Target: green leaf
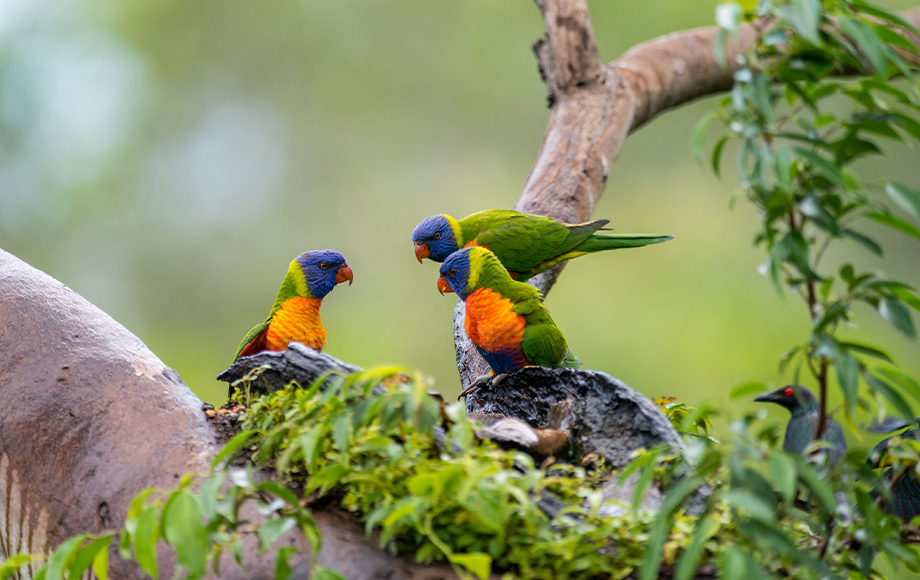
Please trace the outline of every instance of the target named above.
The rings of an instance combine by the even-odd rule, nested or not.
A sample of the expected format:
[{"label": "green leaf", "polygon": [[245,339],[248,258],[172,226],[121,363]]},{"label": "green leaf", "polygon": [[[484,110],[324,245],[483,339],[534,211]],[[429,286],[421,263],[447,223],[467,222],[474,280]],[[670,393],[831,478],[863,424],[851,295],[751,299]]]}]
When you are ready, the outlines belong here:
[{"label": "green leaf", "polygon": [[109,564],[109,549],[104,549],[97,552],[93,560],[93,572],[97,580],[108,580]]},{"label": "green leaf", "polygon": [[214,469],[222,463],[224,459],[229,457],[249,440],[256,432],[248,430],[238,434],[225,444],[223,448],[217,454],[212,462],[211,468]]},{"label": "green leaf", "polygon": [[692,150],[699,164],[703,166],[704,160],[705,141],[709,126],[713,120],[713,115],[709,114],[700,119],[695,128],[692,134]]},{"label": "green leaf", "polygon": [[887,182],[885,189],[889,196],[901,207],[920,222],[920,191],[909,187],[905,185],[892,182]]},{"label": "green leaf", "polygon": [[702,484],[703,480],[698,477],[688,477],[672,487],[665,496],[650,530],[649,539],[646,545],[646,551],[639,572],[639,580],[652,580],[656,578],[661,564],[661,553],[670,528],[673,515],[683,504]]},{"label": "green leaf", "polygon": [[79,580],[87,569],[93,564],[100,550],[107,552],[113,536],[107,535],[93,541],[79,552],[70,567],[69,580]]},{"label": "green leaf", "polygon": [[877,212],[873,212],[866,214],[866,217],[890,227],[901,231],[920,240],[920,229],[900,219],[885,213]]},{"label": "green leaf", "polygon": [[912,421],[914,420],[914,414],[910,406],[895,388],[884,379],[877,376],[871,373],[865,372],[863,377],[867,384],[874,390],[886,398],[900,415]]},{"label": "green leaf", "polygon": [[874,371],[900,386],[902,389],[911,394],[915,399],[920,400],[920,385],[916,380],[897,369],[892,368],[888,369],[884,368],[879,368]]},{"label": "green leaf", "polygon": [[135,559],[144,571],[155,579],[158,578],[158,568],[156,554],[156,545],[159,538],[159,532],[160,528],[157,516],[157,508],[153,506],[146,506],[141,512],[137,521],[137,527],[134,537],[134,543]]},{"label": "green leaf", "polygon": [[878,311],[881,317],[899,331],[910,338],[916,338],[916,331],[909,312],[899,300],[895,298],[884,296],[879,300]]},{"label": "green leaf", "polygon": [[884,360],[893,364],[893,361],[888,354],[881,350],[864,344],[850,341],[839,341],[839,346],[844,349],[851,350],[870,356]]},{"label": "green leaf", "polygon": [[883,250],[881,246],[872,239],[862,234],[851,229],[844,229],[842,233],[845,236],[860,244],[874,254],[878,256],[883,256]]},{"label": "green leaf", "polygon": [[682,552],[675,571],[674,580],[690,580],[695,577],[701,558],[705,544],[718,530],[718,525],[714,525],[710,516],[707,512],[696,523],[692,541]]},{"label": "green leaf", "polygon": [[854,412],[856,408],[858,393],[858,382],[860,370],[860,364],[858,359],[848,352],[844,350],[836,359],[836,370],[841,389],[843,393],[847,408],[847,413],[850,414]]},{"label": "green leaf", "polygon": [[207,558],[207,540],[198,503],[194,497],[186,492],[180,492],[171,497],[164,508],[163,517],[163,531],[167,542],[175,549],[177,556],[177,563],[187,569],[192,576],[199,577],[205,575]]},{"label": "green leaf", "polygon": [[837,165],[823,157],[811,151],[799,148],[794,148],[794,151],[801,157],[807,160],[812,169],[816,171],[829,181],[842,188],[846,189],[847,187],[845,178]]},{"label": "green leaf", "polygon": [[325,433],[327,427],[323,424],[318,424],[300,437],[300,442],[306,464],[311,473],[316,470],[319,458],[319,442]]},{"label": "green leaf", "polygon": [[920,297],[913,293],[909,287],[890,287],[888,290],[895,296],[912,308],[920,312]]},{"label": "green leaf", "polygon": [[751,394],[755,393],[759,393],[767,390],[767,386],[761,382],[747,382],[736,387],[731,391],[730,400],[735,400],[739,398],[746,397]]},{"label": "green leaf", "polygon": [[711,167],[716,177],[721,179],[720,161],[725,146],[728,141],[728,137],[723,135],[717,142],[713,149],[711,159]]},{"label": "green leaf", "polygon": [[833,491],[817,474],[812,466],[807,464],[802,464],[799,469],[802,482],[806,485],[812,493],[813,497],[818,500],[818,504],[824,513],[829,514],[834,513],[836,506],[836,499]]},{"label": "green leaf", "polygon": [[799,36],[810,43],[816,46],[822,46],[822,42],[819,34],[819,27],[821,6],[818,0],[796,0],[786,8],[781,8],[780,12],[785,18]]},{"label": "green leaf", "polygon": [[784,453],[777,451],[772,454],[769,459],[770,474],[772,475],[777,488],[787,503],[791,502],[794,497],[796,489],[796,483],[798,474],[795,462]]},{"label": "green leaf", "polygon": [[886,56],[887,52],[887,47],[867,24],[851,18],[841,17],[839,23],[844,33],[852,39],[864,55],[869,61],[876,74],[884,75],[886,68],[887,60]]},{"label": "green leaf", "polygon": [[479,578],[483,580],[487,579],[491,573],[492,558],[486,554],[480,553],[475,553],[471,554],[455,554],[449,555],[449,561],[454,565],[462,566],[471,572]]},{"label": "green leaf", "polygon": [[[291,576],[293,572],[288,560],[291,553],[298,551],[294,546],[282,546],[277,552],[276,558],[275,575],[274,580],[288,580]],[[314,573],[314,578],[320,577]]]},{"label": "green leaf", "polygon": [[737,34],[740,23],[742,12],[741,6],[735,2],[728,2],[716,5],[715,18],[718,26],[733,35]]},{"label": "green leaf", "polygon": [[293,518],[287,517],[282,518],[277,518],[269,519],[259,527],[257,531],[260,547],[260,553],[264,553],[276,540],[296,526],[296,522]]},{"label": "green leaf", "polygon": [[314,571],[314,579],[317,580],[349,580],[335,571],[328,568],[324,567],[316,567]]},{"label": "green leaf", "polygon": [[73,537],[65,541],[56,548],[49,559],[45,568],[47,580],[62,580],[64,572],[74,555],[81,546],[86,536],[81,534]]}]

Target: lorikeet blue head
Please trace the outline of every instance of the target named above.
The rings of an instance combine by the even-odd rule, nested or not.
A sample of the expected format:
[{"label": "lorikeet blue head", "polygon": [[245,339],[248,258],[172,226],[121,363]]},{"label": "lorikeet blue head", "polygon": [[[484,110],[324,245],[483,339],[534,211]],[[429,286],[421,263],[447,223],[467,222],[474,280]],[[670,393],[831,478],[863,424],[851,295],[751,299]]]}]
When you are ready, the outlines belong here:
[{"label": "lorikeet blue head", "polygon": [[790,385],[757,397],[754,400],[758,402],[771,402],[782,406],[789,410],[793,415],[802,412],[817,408],[817,400],[810,390],[803,386],[794,387]]},{"label": "lorikeet blue head", "polygon": [[426,218],[419,223],[413,231],[412,238],[415,245],[415,253],[420,264],[424,258],[429,258],[437,262],[442,262],[449,256],[460,248],[462,244],[462,234],[458,222],[450,216],[440,214]]},{"label": "lorikeet blue head", "polygon": [[465,249],[454,252],[444,261],[440,269],[440,276],[438,280],[438,288],[443,295],[446,292],[454,292],[464,301],[472,289],[469,286],[471,271],[470,253],[476,248],[465,248]]},{"label": "lorikeet blue head", "polygon": [[294,260],[300,267],[306,287],[311,298],[322,298],[332,290],[336,284],[347,281],[351,284],[353,280],[353,274],[351,269],[347,264],[343,255],[333,250],[317,250],[303,253]]}]

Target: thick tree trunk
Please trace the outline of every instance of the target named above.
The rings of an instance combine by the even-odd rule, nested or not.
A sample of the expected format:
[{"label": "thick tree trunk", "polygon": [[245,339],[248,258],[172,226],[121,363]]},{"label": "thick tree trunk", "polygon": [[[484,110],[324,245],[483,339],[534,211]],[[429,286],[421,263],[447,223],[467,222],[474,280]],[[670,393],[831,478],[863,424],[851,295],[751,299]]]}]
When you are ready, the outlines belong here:
[{"label": "thick tree trunk", "polygon": [[[0,250],[0,442],[0,558],[20,551],[47,552],[70,535],[120,527],[130,498],[144,487],[171,488],[183,473],[205,474],[217,448],[216,435],[189,389],[130,332],[60,283]],[[602,194],[610,168],[628,134],[664,110],[730,88],[734,64],[722,68],[713,56],[714,28],[674,34],[640,45],[607,66],[599,61],[585,0],[543,0],[538,3],[546,20],[546,38],[534,46],[547,84],[552,112],[540,151],[516,208],[566,221],[588,220]],[[337,569],[353,580],[376,578],[447,578],[453,573],[443,566],[423,567],[387,555],[352,521],[337,512],[316,513],[325,540],[319,563]],[[273,555],[257,556],[251,544],[246,553],[247,571],[224,565],[224,578],[257,578],[273,576]],[[458,326],[458,358],[464,385],[486,369]],[[137,569],[115,558],[112,578],[142,577]],[[744,28],[738,46],[728,48],[729,63],[752,42],[753,30]],[[558,268],[534,281],[547,293],[559,273]],[[162,555],[161,570],[170,571],[170,554]],[[920,9],[906,15],[914,24],[920,24]],[[303,539],[292,534],[283,541],[303,543]],[[301,578],[306,562],[298,563]]]}]

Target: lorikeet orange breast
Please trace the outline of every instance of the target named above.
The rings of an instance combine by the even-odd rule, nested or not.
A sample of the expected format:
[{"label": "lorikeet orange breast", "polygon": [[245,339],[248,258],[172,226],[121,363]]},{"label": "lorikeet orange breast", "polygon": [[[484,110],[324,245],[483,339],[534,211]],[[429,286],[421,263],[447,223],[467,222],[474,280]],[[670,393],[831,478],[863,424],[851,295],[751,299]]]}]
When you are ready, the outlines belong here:
[{"label": "lorikeet orange breast", "polygon": [[563,367],[579,367],[582,363],[569,351],[564,337],[557,327],[540,299],[539,292],[532,286],[513,280],[495,254],[486,248],[476,246],[457,251],[447,258],[442,265],[438,282],[439,291],[454,291],[466,304],[465,330],[470,339],[488,362],[495,373],[507,373],[532,365],[554,368]]},{"label": "lorikeet orange breast", "polygon": [[514,312],[514,304],[508,299],[490,288],[480,288],[470,293],[466,300],[465,329],[467,335],[497,373],[510,372],[533,364],[527,359],[522,346],[525,332],[526,320],[523,316]]},{"label": "lorikeet orange breast", "polygon": [[320,308],[323,298],[339,283],[353,280],[353,273],[340,253],[330,250],[305,252],[291,262],[270,314],[264,322],[252,328],[240,344],[234,360],[266,350],[285,350],[290,342],[296,341],[320,351],[326,343],[326,332],[320,317]]},{"label": "lorikeet orange breast", "polygon": [[673,236],[638,234],[614,234],[602,230],[609,220],[599,220],[578,224],[561,223],[546,217],[509,210],[489,210],[472,214],[458,221],[447,214],[431,216],[418,224],[413,232],[416,256],[420,262],[426,257],[441,263],[452,253],[464,247],[475,246],[487,247],[495,254],[514,279],[525,280],[566,260],[599,251],[622,248],[638,247],[668,241]]}]

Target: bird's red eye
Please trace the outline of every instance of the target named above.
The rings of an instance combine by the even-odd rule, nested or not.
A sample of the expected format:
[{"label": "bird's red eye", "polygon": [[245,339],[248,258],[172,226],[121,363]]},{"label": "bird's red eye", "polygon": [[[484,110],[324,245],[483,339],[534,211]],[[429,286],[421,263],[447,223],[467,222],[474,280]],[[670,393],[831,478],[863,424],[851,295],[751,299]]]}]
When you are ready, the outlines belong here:
[{"label": "bird's red eye", "polygon": [[330,267],[330,263],[324,261],[319,263],[319,265],[321,269],[326,270]]},{"label": "bird's red eye", "polygon": [[437,240],[441,239],[442,236],[441,232],[436,232],[434,235],[434,239]]},{"label": "bird's red eye", "polygon": [[786,389],[784,391],[784,395],[787,397],[789,397],[793,395],[793,388],[791,387],[786,387]]},{"label": "bird's red eye", "polygon": [[448,271],[448,275],[452,277],[456,276],[458,273],[458,269],[456,268],[452,268]]}]

